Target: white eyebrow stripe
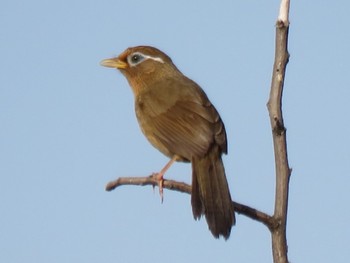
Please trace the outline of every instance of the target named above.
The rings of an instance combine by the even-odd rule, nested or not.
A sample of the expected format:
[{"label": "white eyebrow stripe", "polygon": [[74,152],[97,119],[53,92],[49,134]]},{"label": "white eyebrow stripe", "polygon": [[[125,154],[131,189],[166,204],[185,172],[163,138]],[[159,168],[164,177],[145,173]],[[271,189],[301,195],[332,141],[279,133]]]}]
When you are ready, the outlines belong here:
[{"label": "white eyebrow stripe", "polygon": [[147,55],[144,55],[143,53],[144,58],[147,59],[151,59],[158,62],[162,63],[166,63],[159,57],[155,57]]},{"label": "white eyebrow stripe", "polygon": [[[159,57],[152,57],[154,56],[144,54],[140,52],[135,52],[128,56],[127,61],[128,59],[128,64],[132,67],[134,67],[138,65],[144,61],[150,59],[159,62],[163,64],[165,63],[163,59]],[[132,56],[135,56],[133,55],[138,55],[142,57],[143,58],[142,60],[135,63],[132,62]]]}]

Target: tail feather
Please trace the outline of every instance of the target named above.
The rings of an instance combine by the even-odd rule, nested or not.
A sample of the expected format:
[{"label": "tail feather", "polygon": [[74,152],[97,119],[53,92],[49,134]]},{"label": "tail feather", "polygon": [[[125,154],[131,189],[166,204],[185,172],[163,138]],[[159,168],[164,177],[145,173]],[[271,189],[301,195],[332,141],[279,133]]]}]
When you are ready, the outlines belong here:
[{"label": "tail feather", "polygon": [[221,235],[226,239],[230,236],[231,228],[235,223],[235,217],[231,198],[223,164],[221,157],[221,153],[217,146],[214,146],[208,154],[203,157],[192,157],[192,169],[193,173],[192,178],[192,192],[191,199],[193,214],[195,219],[199,219],[204,214],[206,218],[209,228],[213,235],[217,238]]}]

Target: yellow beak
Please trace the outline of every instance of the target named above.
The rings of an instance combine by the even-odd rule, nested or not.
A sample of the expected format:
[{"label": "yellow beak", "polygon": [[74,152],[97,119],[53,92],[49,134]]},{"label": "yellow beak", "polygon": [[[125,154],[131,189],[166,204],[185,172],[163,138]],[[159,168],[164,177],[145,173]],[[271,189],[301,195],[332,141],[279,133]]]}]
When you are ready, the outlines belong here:
[{"label": "yellow beak", "polygon": [[128,67],[128,64],[124,62],[117,58],[112,58],[110,59],[105,59],[100,62],[100,66],[101,65],[105,67],[115,68],[120,69],[124,69]]}]

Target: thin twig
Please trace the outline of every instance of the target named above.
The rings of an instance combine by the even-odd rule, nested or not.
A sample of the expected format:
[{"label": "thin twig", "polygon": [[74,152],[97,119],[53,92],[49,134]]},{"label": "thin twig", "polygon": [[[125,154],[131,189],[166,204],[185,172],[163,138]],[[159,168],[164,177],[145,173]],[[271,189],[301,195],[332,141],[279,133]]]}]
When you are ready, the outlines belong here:
[{"label": "thin twig", "polygon": [[[121,177],[113,181],[109,182],[106,186],[106,191],[111,191],[115,189],[120,186],[127,185],[136,185],[143,186],[150,185],[154,187],[158,185],[158,180],[152,175],[145,177]],[[232,202],[236,212],[244,215],[254,220],[261,222],[270,228],[270,229],[275,227],[275,222],[273,218],[269,215],[256,209],[250,207],[236,202]],[[163,188],[180,192],[185,193],[191,194],[191,185],[185,183],[172,180],[164,179]]]},{"label": "thin twig", "polygon": [[[145,177],[121,177],[113,181],[109,182],[106,186],[106,191],[111,191],[120,186],[127,185],[137,185],[141,186],[152,185],[153,187],[158,186],[158,180],[152,175]],[[163,183],[163,187],[166,189],[173,190],[185,193],[191,194],[191,186],[185,183],[166,179],[164,179]]]}]

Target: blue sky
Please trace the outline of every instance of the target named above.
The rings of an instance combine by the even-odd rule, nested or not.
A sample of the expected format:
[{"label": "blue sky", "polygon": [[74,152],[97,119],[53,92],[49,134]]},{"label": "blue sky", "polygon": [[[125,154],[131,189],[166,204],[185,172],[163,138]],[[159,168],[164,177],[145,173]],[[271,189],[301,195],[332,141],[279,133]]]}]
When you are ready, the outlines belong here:
[{"label": "blue sky", "polygon": [[[99,65],[100,60],[117,55],[131,45],[153,45],[166,52],[183,72],[202,86],[225,122],[229,143],[229,153],[224,159],[232,195],[235,200],[269,213],[273,212],[274,196],[274,161],[270,127],[266,105],[269,92],[274,51],[275,24],[280,1],[202,1],[198,3],[181,0],[177,1],[16,1],[4,0],[0,12],[0,165],[0,262],[196,262],[272,262],[270,234],[264,226],[240,215],[228,241],[213,239],[204,220],[193,221],[189,195],[166,191],[163,205],[157,192],[150,187],[124,187],[112,192],[104,192],[106,182],[121,176],[143,176],[158,171],[168,160],[150,145],[140,131],[134,114],[133,95],[123,75]],[[344,262],[349,258],[350,229],[349,225],[350,173],[350,105],[349,54],[350,38],[348,27],[349,1],[342,0],[332,3],[325,1],[291,1],[289,50],[291,55],[287,69],[283,105],[287,133],[290,165],[293,169],[290,185],[288,228],[289,259],[293,262]],[[178,163],[170,169],[165,177],[190,182],[191,165]]]}]

